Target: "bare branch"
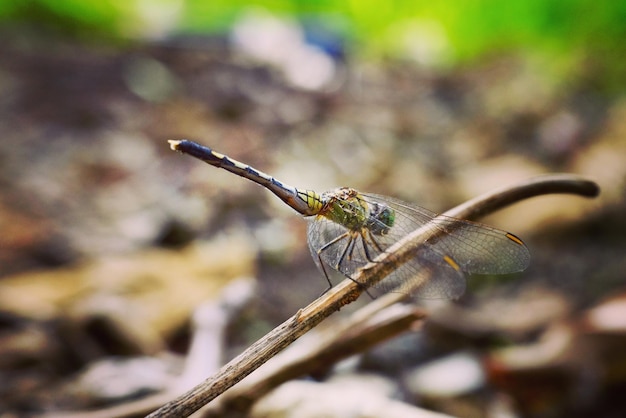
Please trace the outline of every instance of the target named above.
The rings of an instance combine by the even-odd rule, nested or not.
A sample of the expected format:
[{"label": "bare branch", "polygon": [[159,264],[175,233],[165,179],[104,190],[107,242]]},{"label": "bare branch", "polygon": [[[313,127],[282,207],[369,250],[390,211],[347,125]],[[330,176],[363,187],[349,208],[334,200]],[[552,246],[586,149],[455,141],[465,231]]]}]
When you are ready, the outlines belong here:
[{"label": "bare branch", "polygon": [[307,334],[272,359],[237,385],[229,390],[203,409],[203,416],[209,417],[234,416],[247,416],[247,411],[258,399],[285,382],[303,375],[319,372],[341,360],[364,351],[409,329],[414,329],[426,317],[426,311],[413,305],[395,304],[384,309],[384,304],[376,304],[381,308],[375,311],[370,309],[366,315],[359,310],[344,320],[334,323],[332,327],[318,327]]}]

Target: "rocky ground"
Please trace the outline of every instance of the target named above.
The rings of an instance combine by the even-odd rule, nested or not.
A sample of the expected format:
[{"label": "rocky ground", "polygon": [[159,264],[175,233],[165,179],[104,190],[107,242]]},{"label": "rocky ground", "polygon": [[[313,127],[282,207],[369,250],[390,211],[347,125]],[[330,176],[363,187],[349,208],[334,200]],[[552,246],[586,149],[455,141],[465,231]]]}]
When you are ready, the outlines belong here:
[{"label": "rocky ground", "polygon": [[[625,406],[618,394],[626,386],[625,254],[626,100],[596,91],[592,73],[577,79],[554,80],[535,62],[514,54],[498,56],[466,68],[435,72],[404,62],[371,62],[335,57],[332,75],[317,90],[300,87],[281,66],[268,64],[221,39],[182,39],[146,45],[95,45],[6,31],[0,55],[0,342],[0,410],[3,416],[24,416],[53,410],[82,410],[121,404],[163,389],[180,370],[190,341],[190,319],[195,309],[212,300],[236,300],[215,335],[217,364],[228,359],[319,295],[326,285],[307,252],[305,222],[271,194],[245,180],[170,151],[166,139],[191,138],[299,187],[321,191],[341,186],[397,197],[440,212],[478,194],[540,174],[566,171],[588,177],[599,183],[603,193],[595,201],[565,195],[532,199],[491,216],[487,222],[523,237],[533,255],[530,269],[512,278],[474,278],[465,297],[435,314],[424,330],[409,332],[365,353],[341,372],[349,376],[374,375],[385,382],[362,388],[456,416],[554,416],[618,416]],[[463,384],[433,384],[449,366],[469,379]],[[127,378],[131,361],[141,361],[137,369],[152,372],[150,378]],[[113,359],[124,364],[111,372]],[[109,368],[97,375],[97,366]]]}]

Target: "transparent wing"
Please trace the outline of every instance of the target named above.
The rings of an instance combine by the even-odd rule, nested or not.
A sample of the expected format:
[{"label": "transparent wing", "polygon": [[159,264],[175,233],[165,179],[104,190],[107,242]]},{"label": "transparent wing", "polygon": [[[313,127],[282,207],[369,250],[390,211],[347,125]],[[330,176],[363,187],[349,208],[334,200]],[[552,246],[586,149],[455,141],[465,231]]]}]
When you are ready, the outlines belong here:
[{"label": "transparent wing", "polygon": [[448,217],[440,216],[421,207],[385,196],[371,195],[363,195],[367,200],[387,205],[395,211],[396,215],[395,225],[392,229],[394,236],[398,239],[412,231],[426,225],[431,229],[430,236],[424,244],[429,246],[439,253],[451,257],[467,274],[507,274],[522,271],[528,266],[530,259],[529,251],[520,239],[508,232],[479,223]]},{"label": "transparent wing", "polygon": [[466,276],[463,271],[455,268],[444,260],[442,255],[434,249],[428,246],[420,246],[415,249],[415,256],[405,263],[401,265],[375,287],[380,289],[384,292],[398,292],[410,295],[415,298],[428,299],[456,299],[464,293],[466,286]]},{"label": "transparent wing", "polygon": [[384,235],[349,231],[344,227],[321,216],[315,216],[309,224],[308,239],[311,253],[318,266],[323,263],[345,275],[350,276],[409,233],[419,228],[427,228],[426,240],[414,249],[414,254],[409,261],[400,265],[388,276],[375,286],[383,291],[397,291],[421,298],[457,298],[464,292],[467,274],[504,274],[520,271],[526,268],[530,257],[527,249],[519,239],[509,233],[478,223],[440,216],[423,208],[395,199],[383,196],[363,194],[365,201],[386,205],[395,211],[394,225]]}]

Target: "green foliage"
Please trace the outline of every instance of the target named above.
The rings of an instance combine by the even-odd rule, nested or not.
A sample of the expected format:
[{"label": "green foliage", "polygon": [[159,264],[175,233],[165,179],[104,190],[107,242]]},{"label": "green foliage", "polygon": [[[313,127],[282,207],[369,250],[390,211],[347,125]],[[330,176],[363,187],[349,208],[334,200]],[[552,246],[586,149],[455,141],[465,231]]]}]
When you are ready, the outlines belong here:
[{"label": "green foliage", "polygon": [[[143,0],[107,0],[90,2],[78,0],[15,0],[0,3],[0,19],[28,21],[62,30],[67,33],[82,35],[102,34],[110,38],[136,37],[142,26],[149,25],[152,13],[148,9],[177,10],[170,13],[174,22],[170,25],[161,25],[164,33],[182,32],[225,33],[243,12],[252,8],[261,8],[277,15],[299,19],[314,18],[340,33],[352,48],[352,52],[377,57],[393,56],[403,58],[415,55],[437,65],[449,65],[475,59],[486,54],[508,50],[537,51],[551,55],[565,64],[584,57],[596,61],[597,70],[625,74],[626,1],[605,2],[594,0],[484,0],[428,1],[390,0],[386,2],[370,0],[320,1],[304,0],[162,0],[147,2]],[[152,25],[159,27],[159,21]]]},{"label": "green foliage", "polygon": [[64,0],[60,1],[50,0],[32,0],[28,1],[11,0],[4,2],[0,2],[0,21],[15,21],[30,24],[34,26],[53,29],[59,32],[78,35],[98,33],[105,36],[114,36],[119,34],[118,22],[124,17],[124,10],[116,6],[115,2],[111,1],[87,2],[79,0]]}]

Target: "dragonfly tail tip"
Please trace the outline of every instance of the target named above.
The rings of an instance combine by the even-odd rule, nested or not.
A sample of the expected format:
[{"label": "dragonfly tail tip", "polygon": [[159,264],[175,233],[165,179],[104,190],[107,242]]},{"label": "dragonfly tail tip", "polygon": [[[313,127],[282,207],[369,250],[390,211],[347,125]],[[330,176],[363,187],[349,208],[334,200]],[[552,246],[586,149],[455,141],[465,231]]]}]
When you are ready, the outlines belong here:
[{"label": "dragonfly tail tip", "polygon": [[175,151],[178,151],[178,148],[180,144],[182,141],[178,140],[168,140],[169,145],[170,143],[170,148]]}]

